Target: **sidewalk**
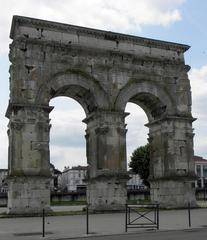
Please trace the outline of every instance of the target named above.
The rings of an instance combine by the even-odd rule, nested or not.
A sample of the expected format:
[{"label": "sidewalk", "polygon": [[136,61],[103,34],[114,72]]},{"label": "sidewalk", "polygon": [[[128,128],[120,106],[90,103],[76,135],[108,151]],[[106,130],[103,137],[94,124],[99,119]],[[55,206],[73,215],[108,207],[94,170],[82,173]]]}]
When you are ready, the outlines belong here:
[{"label": "sidewalk", "polygon": [[[28,218],[4,218],[0,219],[0,240],[26,240],[41,239],[42,223],[42,219],[39,217]],[[45,239],[60,239],[76,237],[86,237],[86,215],[75,215],[73,216],[66,216],[46,217],[46,235]],[[89,228],[90,236],[98,235],[125,234],[125,213],[114,213],[112,214],[93,214],[89,215]],[[160,230],[171,230],[188,229],[188,214],[187,210],[164,210],[160,212]],[[192,228],[202,228],[207,227],[207,209],[191,209],[191,222]],[[145,229],[128,229],[129,234],[130,232],[151,231]],[[62,208],[55,207],[56,211]],[[75,206],[78,207],[82,206]]]},{"label": "sidewalk", "polygon": [[[73,205],[69,206],[53,206],[51,207],[54,212],[65,212],[63,211],[69,212],[82,211],[85,206],[86,205]],[[5,207],[0,207],[0,214],[3,213],[5,213],[7,210],[7,208]]]}]

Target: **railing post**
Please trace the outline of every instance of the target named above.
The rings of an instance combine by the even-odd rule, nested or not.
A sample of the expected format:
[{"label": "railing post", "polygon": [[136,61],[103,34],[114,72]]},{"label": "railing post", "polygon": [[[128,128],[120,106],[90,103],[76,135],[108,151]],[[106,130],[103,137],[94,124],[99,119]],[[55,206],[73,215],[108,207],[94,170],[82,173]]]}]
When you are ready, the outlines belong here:
[{"label": "railing post", "polygon": [[188,217],[189,229],[191,226],[191,209],[190,202],[188,202]]},{"label": "railing post", "polygon": [[127,223],[128,215],[127,217],[128,213],[127,215],[128,210],[127,203],[125,206],[125,232],[127,232]]},{"label": "railing post", "polygon": [[157,224],[157,205],[154,205],[153,210],[154,208],[154,223]]},{"label": "railing post", "polygon": [[157,217],[157,230],[159,230],[159,204],[156,205]]},{"label": "railing post", "polygon": [[86,208],[86,233],[88,236],[89,232],[89,216],[88,205]]},{"label": "railing post", "polygon": [[43,207],[42,216],[42,237],[45,237],[45,210]]}]

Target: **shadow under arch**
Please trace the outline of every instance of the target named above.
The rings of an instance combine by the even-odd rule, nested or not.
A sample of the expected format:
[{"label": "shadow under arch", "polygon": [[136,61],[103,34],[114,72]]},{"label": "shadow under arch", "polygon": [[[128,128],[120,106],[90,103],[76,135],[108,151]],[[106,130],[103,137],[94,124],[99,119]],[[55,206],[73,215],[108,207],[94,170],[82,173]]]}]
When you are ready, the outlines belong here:
[{"label": "shadow under arch", "polygon": [[36,104],[48,105],[50,100],[55,97],[60,96],[66,96],[71,98],[77,101],[83,108],[85,112],[86,116],[97,109],[107,109],[109,105],[108,95],[96,79],[86,72],[82,71],[78,69],[69,69],[63,72],[59,72],[50,77],[48,81],[47,81],[40,87],[35,100]]},{"label": "shadow under arch", "polygon": [[156,120],[168,114],[171,115],[175,112],[175,105],[173,100],[171,96],[164,90],[162,86],[159,85],[152,82],[134,82],[130,84],[128,84],[122,88],[116,100],[115,105],[115,109],[119,110],[124,111],[128,102],[130,102],[134,103],[138,105],[143,109],[146,114],[148,118],[149,122]]}]

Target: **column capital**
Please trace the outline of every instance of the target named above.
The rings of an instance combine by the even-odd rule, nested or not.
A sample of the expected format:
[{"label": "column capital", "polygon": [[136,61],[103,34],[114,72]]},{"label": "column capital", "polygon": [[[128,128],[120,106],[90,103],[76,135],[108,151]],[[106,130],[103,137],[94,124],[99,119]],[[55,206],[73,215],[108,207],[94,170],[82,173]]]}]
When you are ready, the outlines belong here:
[{"label": "column capital", "polygon": [[169,121],[183,121],[187,122],[186,121],[191,123],[195,121],[196,120],[198,119],[196,118],[191,117],[193,116],[165,116],[165,117],[152,121],[144,125],[147,127],[154,126],[152,125],[159,124],[159,126],[162,122]]},{"label": "column capital", "polygon": [[[108,118],[110,123],[112,117],[114,121],[115,118],[119,119],[123,119],[121,120],[124,121],[125,117],[129,115],[129,113],[121,111],[116,111],[99,109],[93,112],[84,119],[81,121],[87,124],[92,121],[94,120],[105,121],[107,122]],[[114,122],[113,120],[112,122]]]},{"label": "column capital", "polygon": [[35,110],[33,109],[38,110],[42,110],[49,113],[53,110],[54,107],[52,106],[37,104],[20,103],[13,103],[9,102],[5,116],[8,118],[10,118],[11,113],[14,111],[18,111],[22,109]]},{"label": "column capital", "polygon": [[122,136],[126,136],[126,134],[128,130],[125,128],[117,127],[117,132]]},{"label": "column capital", "polygon": [[24,123],[19,121],[13,121],[9,123],[9,125],[11,128],[12,129],[20,131],[23,127],[24,125]]}]

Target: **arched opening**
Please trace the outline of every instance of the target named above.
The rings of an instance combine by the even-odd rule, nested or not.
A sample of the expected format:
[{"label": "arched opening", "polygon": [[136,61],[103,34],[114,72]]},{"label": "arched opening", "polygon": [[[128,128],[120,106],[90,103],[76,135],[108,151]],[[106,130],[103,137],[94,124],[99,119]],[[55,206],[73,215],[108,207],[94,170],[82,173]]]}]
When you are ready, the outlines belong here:
[{"label": "arched opening", "polygon": [[148,138],[149,129],[148,128],[144,126],[148,121],[146,114],[142,108],[138,105],[130,102],[128,103],[127,103],[125,111],[130,114],[126,117],[127,131],[126,139],[127,155],[127,169],[129,174],[130,180],[128,180],[127,184],[128,200],[137,202],[137,199],[144,199],[148,196],[143,192],[141,196],[141,192],[145,187],[146,187],[142,178],[138,173],[137,175],[136,169],[129,166],[131,159],[132,153],[138,148],[142,146],[145,146],[148,142],[147,138]]},{"label": "arched opening", "polygon": [[[108,104],[106,94],[96,80],[89,75],[85,74],[81,71],[73,70],[72,69],[56,74],[47,82],[46,95],[43,93],[43,99],[46,103],[50,102],[50,108],[54,104],[52,99],[56,99],[65,97],[73,99],[72,110],[72,112],[65,109],[66,103],[61,101],[58,105],[61,105],[62,111],[58,114],[59,124],[57,120],[57,127],[54,128],[54,133],[56,130],[56,137],[51,137],[51,162],[60,162],[60,166],[63,170],[61,177],[60,190],[65,192],[76,192],[78,198],[80,191],[82,193],[86,192],[86,181],[84,181],[92,172],[96,171],[96,165],[90,164],[91,154],[89,157],[89,152],[94,152],[95,146],[91,147],[92,151],[89,150],[89,145],[91,145],[88,129],[88,124],[91,120],[91,116],[95,113],[97,109],[102,107]],[[53,110],[49,116],[56,115],[55,110]],[[77,113],[77,109],[81,107],[82,111]],[[44,86],[42,86],[40,92],[41,97],[41,91],[45,90]],[[86,124],[84,127],[84,123],[78,124],[84,120]],[[71,103],[66,105],[71,107]],[[51,122],[53,126],[55,124]],[[85,143],[84,135],[86,139]],[[87,183],[87,189],[89,184]]]},{"label": "arched opening", "polygon": [[165,89],[158,85],[154,83],[150,82],[144,82],[136,80],[136,81],[129,84],[124,87],[120,92],[115,104],[117,108],[121,110],[125,110],[126,106],[127,103],[130,102],[134,103],[140,106],[145,112],[147,116],[149,122],[151,122],[155,120],[157,120],[168,114],[173,115],[175,111],[175,104]]},{"label": "arched opening", "polygon": [[127,166],[128,166],[130,161],[130,157],[135,149],[140,146],[143,146],[149,142],[147,140],[148,136],[149,130],[148,128],[144,126],[148,121],[146,114],[142,108],[136,104],[130,102],[128,103],[127,103],[125,111],[130,114],[128,115],[126,119],[127,129],[128,129],[126,137],[127,147]]},{"label": "arched opening", "polygon": [[[167,110],[167,106],[165,102],[154,94],[153,90],[149,88],[150,89],[143,89],[141,92],[140,89],[132,95],[128,95],[128,100],[126,105],[125,112],[130,113],[126,120],[128,131],[126,138],[127,152],[127,165],[129,170],[129,175],[132,179],[127,183],[128,191],[128,196],[131,196],[130,192],[133,193],[129,190],[142,189],[149,186],[149,181],[148,177],[149,173],[153,176],[154,170],[154,164],[151,158],[149,164],[149,169],[143,168],[140,165],[139,170],[140,168],[142,173],[140,176],[138,173],[138,166],[133,163],[134,168],[130,169],[129,164],[131,160],[132,153],[139,147],[144,147],[148,142],[150,145],[150,149],[154,149],[153,148],[151,140],[151,135],[154,130],[152,124],[162,119],[165,115]],[[142,160],[136,159],[141,162],[149,160],[144,160],[144,156]],[[148,196],[144,195],[142,197],[146,198]],[[149,152],[148,154],[145,156],[149,156]],[[136,197],[141,197],[137,195]],[[147,124],[147,127],[144,125]],[[132,194],[135,196],[135,193]]]},{"label": "arched opening", "polygon": [[51,163],[58,167],[59,169],[63,170],[65,166],[69,166],[86,165],[87,161],[86,162],[85,145],[85,137],[84,139],[86,125],[81,121],[85,118],[85,114],[83,108],[76,101],[71,98],[65,97],[57,97],[50,100],[50,105],[55,107],[50,114],[51,124],[52,126],[50,132],[50,159]]},{"label": "arched opening", "polygon": [[52,176],[51,185],[51,191],[54,192],[58,191],[68,193],[72,192],[76,192],[78,194],[73,196],[72,200],[78,200],[79,198],[78,192],[81,190],[85,192],[86,190],[86,183],[83,181],[86,176],[87,170],[86,149],[85,136],[84,138],[86,125],[82,121],[86,116],[84,111],[80,104],[72,98],[60,96],[60,97],[51,98],[50,105],[54,107],[54,108],[50,114],[51,123],[50,136],[50,166],[54,167],[56,174],[58,169],[63,173],[58,176],[53,173],[53,169],[51,169]]},{"label": "arched opening", "polygon": [[[126,101],[128,100],[125,106],[125,112],[130,114],[126,119],[127,126],[128,130],[127,137],[127,161],[129,164],[131,154],[137,147],[146,145],[148,143],[148,139],[150,132],[151,128],[150,124],[157,121],[164,117],[168,110],[166,103],[161,99],[157,97],[159,96],[154,95],[152,90],[148,89],[142,92],[138,89],[138,92],[133,95],[127,95]],[[148,127],[143,125],[148,124]]]}]

